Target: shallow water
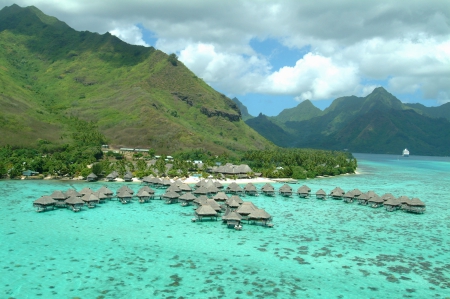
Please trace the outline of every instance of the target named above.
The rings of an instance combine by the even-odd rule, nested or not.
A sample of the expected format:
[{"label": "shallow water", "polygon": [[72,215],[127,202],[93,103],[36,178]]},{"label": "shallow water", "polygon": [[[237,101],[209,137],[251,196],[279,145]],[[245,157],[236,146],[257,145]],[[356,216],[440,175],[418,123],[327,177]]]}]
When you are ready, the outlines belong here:
[{"label": "shallow water", "polygon": [[[31,203],[40,196],[74,187],[78,190],[88,186],[95,190],[106,183],[47,181],[0,181],[0,234],[0,298],[189,298],[287,298],[450,298],[450,186],[450,158],[445,158],[356,154],[360,174],[308,180],[292,186],[294,191],[305,182],[314,193],[321,188],[328,192],[337,186],[347,191],[358,187],[363,192],[373,190],[380,195],[390,192],[397,196],[418,197],[427,204],[427,212],[421,216],[397,211],[392,213],[356,204],[346,204],[341,201],[274,197],[244,197],[270,213],[274,218],[274,229],[244,224],[243,231],[230,230],[219,222],[191,222],[193,208],[166,204],[162,201],[155,200],[145,204],[133,203],[126,205],[113,201],[76,213],[65,209],[35,213]],[[107,183],[110,189],[116,190],[124,183]],[[141,185],[129,183],[128,185],[136,192]],[[277,190],[282,184],[274,184]]]}]

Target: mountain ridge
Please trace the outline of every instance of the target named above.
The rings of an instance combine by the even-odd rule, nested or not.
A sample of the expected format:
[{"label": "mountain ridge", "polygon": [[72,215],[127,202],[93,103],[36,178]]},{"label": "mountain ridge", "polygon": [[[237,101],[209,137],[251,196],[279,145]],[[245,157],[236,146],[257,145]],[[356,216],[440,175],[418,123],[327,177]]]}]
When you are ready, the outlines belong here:
[{"label": "mountain ridge", "polygon": [[233,101],[212,88],[183,65],[174,54],[168,55],[152,47],[129,45],[109,33],[101,34],[74,30],[65,23],[46,15],[35,7],[22,8],[14,5],[0,10],[0,80],[0,107],[10,107],[0,112],[0,134],[5,137],[0,141],[1,145],[8,144],[20,146],[31,146],[40,138],[61,143],[70,141],[71,119],[80,119],[97,123],[100,131],[105,134],[111,145],[117,146],[154,148],[162,153],[168,153],[179,150],[201,148],[215,152],[231,152],[252,149],[272,148],[273,144],[265,139],[243,122],[239,108]]}]

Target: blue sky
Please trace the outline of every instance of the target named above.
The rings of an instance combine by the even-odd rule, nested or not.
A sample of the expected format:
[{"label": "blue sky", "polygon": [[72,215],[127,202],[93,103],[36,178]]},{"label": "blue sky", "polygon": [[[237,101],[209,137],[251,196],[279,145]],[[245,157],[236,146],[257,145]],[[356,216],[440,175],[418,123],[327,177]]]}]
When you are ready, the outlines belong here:
[{"label": "blue sky", "polygon": [[131,44],[153,46],[167,53],[176,53],[181,61],[199,77],[216,89],[231,98],[236,97],[247,106],[251,115],[262,113],[273,116],[285,109],[294,107],[307,98],[319,108],[324,109],[336,98],[350,95],[365,96],[380,85],[404,102],[421,103],[427,106],[436,106],[450,101],[450,8],[448,1],[436,0],[420,0],[406,1],[370,0],[303,0],[275,0],[269,1],[245,0],[223,1],[197,0],[108,1],[107,6],[104,0],[80,0],[66,1],[44,0],[0,0],[0,7],[15,4],[22,6],[34,5],[47,14],[58,18],[77,30],[86,30],[102,34],[108,32]]}]

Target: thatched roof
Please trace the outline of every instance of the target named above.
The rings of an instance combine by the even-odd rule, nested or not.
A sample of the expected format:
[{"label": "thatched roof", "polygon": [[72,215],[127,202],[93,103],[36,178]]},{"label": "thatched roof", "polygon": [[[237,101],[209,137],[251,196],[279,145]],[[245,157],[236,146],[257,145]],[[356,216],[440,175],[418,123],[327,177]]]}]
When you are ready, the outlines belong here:
[{"label": "thatched roof", "polygon": [[184,194],[179,197],[180,200],[189,201],[193,201],[197,198],[193,193],[189,192]]},{"label": "thatched roof", "polygon": [[207,187],[201,186],[192,192],[195,194],[200,194],[204,195],[209,193],[207,189],[205,188]]},{"label": "thatched roof", "polygon": [[132,198],[133,196],[133,194],[129,192],[125,189],[121,190],[119,193],[118,191],[117,197],[120,198]]},{"label": "thatched roof", "polygon": [[141,196],[142,192],[146,191],[147,193],[151,195],[155,193],[155,191],[154,190],[147,186],[144,186],[142,187],[138,190],[137,195],[138,197]]},{"label": "thatched roof", "polygon": [[97,179],[97,175],[93,174],[95,173],[90,173],[87,177],[87,179]]},{"label": "thatched roof", "polygon": [[275,190],[273,186],[269,183],[267,183],[260,189],[263,191],[268,192],[273,191]]},{"label": "thatched roof", "polygon": [[363,193],[358,189],[356,188],[352,190],[352,192],[354,196],[354,197],[358,197]]},{"label": "thatched roof", "polygon": [[132,196],[134,193],[134,191],[132,189],[125,185],[123,185],[123,186],[119,188],[116,192],[118,194],[123,191],[125,191],[131,194]]},{"label": "thatched roof", "polygon": [[80,197],[83,195],[74,189],[68,189],[65,193],[66,196],[68,197],[73,196]]},{"label": "thatched roof", "polygon": [[235,182],[231,182],[233,183],[230,183],[226,189],[233,192],[241,192],[243,191],[242,187],[241,187]]},{"label": "thatched roof", "polygon": [[326,192],[322,189],[319,189],[316,193],[316,195],[321,195],[326,196]]},{"label": "thatched roof", "polygon": [[172,184],[170,180],[171,179],[164,178],[163,180],[162,178],[162,183],[160,183],[164,186],[170,186]]},{"label": "thatched roof", "polygon": [[378,196],[374,191],[369,191],[366,193],[369,198],[369,199],[373,197]]},{"label": "thatched roof", "polygon": [[401,203],[398,199],[394,198],[388,198],[384,203],[385,206],[397,206],[401,205]]},{"label": "thatched roof", "polygon": [[410,200],[407,196],[402,195],[404,196],[401,196],[398,198],[399,202],[403,204],[406,204],[411,201]]},{"label": "thatched roof", "polygon": [[331,196],[343,196],[345,193],[345,191],[339,187],[337,187],[333,189],[330,193]]},{"label": "thatched roof", "polygon": [[227,200],[226,205],[231,208],[238,208],[240,205],[236,200],[232,199],[231,200]]},{"label": "thatched roof", "polygon": [[171,191],[164,193],[162,196],[162,197],[167,198],[173,199],[181,197],[180,196],[180,194],[173,191]]},{"label": "thatched roof", "polygon": [[64,200],[68,198],[70,196],[68,196],[61,191],[59,190],[57,190],[53,192],[50,196],[52,198],[56,200]]},{"label": "thatched roof", "polygon": [[242,216],[235,212],[230,212],[226,215],[222,216],[222,220],[233,221],[240,221],[242,220]]},{"label": "thatched roof", "polygon": [[201,205],[200,207],[196,209],[195,213],[199,216],[217,216],[217,212],[209,205]]},{"label": "thatched roof", "polygon": [[231,196],[228,200],[227,198],[226,204],[228,205],[229,202],[234,201],[238,203],[238,204],[242,204],[244,202],[238,195],[235,195]]},{"label": "thatched roof", "polygon": [[213,199],[217,201],[225,201],[229,198],[228,197],[224,192],[218,192],[217,194],[213,196]]},{"label": "thatched roof", "polygon": [[180,186],[179,184],[179,188],[180,188],[182,192],[191,192],[192,190],[192,189],[188,184],[184,183],[183,182]]},{"label": "thatched roof", "polygon": [[380,197],[385,201],[387,201],[389,199],[397,198],[393,195],[394,194],[388,193],[385,194]]},{"label": "thatched roof", "polygon": [[208,204],[207,203],[208,197],[205,196],[205,195],[201,195],[195,199],[194,198],[194,202],[200,205]]},{"label": "thatched roof", "polygon": [[144,190],[139,193],[137,193],[137,197],[141,198],[145,198],[153,196],[146,190]]},{"label": "thatched roof", "polygon": [[93,193],[89,194],[85,194],[82,198],[83,201],[86,202],[98,202],[99,200],[99,198]]},{"label": "thatched roof", "polygon": [[110,196],[104,193],[99,190],[99,191],[94,192],[93,194],[98,197],[99,200],[102,200],[110,198]]},{"label": "thatched roof", "polygon": [[107,187],[106,186],[102,186],[98,191],[105,194],[106,195],[111,195],[111,196],[113,195],[113,191],[111,190]]},{"label": "thatched roof", "polygon": [[251,202],[243,202],[236,211],[238,213],[241,215],[248,215],[252,212],[256,210],[258,208]]},{"label": "thatched roof", "polygon": [[307,194],[311,192],[311,190],[308,186],[304,185],[302,186],[297,189],[297,193],[302,194]]},{"label": "thatched roof", "polygon": [[133,177],[132,173],[128,172],[124,175],[123,179],[126,180],[132,180],[133,178]]},{"label": "thatched roof", "polygon": [[166,190],[166,192],[178,192],[176,193],[183,191],[175,184],[171,184]]},{"label": "thatched roof", "polygon": [[93,190],[88,187],[86,187],[84,188],[78,192],[82,195],[89,194],[94,192]]},{"label": "thatched roof", "polygon": [[370,197],[369,196],[367,193],[363,193],[357,198],[360,200],[369,200]]},{"label": "thatched roof", "polygon": [[369,199],[368,201],[370,202],[377,203],[384,203],[384,201],[380,196],[376,195],[370,198]]},{"label": "thatched roof", "polygon": [[43,196],[38,199],[34,201],[34,204],[37,204],[45,206],[49,205],[53,205],[57,202],[51,197],[49,196]]},{"label": "thatched roof", "polygon": [[349,191],[347,192],[342,196],[345,198],[353,198],[354,196],[354,195],[353,191]]},{"label": "thatched roof", "polygon": [[258,219],[267,220],[271,218],[271,215],[267,213],[264,209],[257,209],[248,215],[249,220],[250,219]]},{"label": "thatched roof", "polygon": [[223,186],[220,182],[216,181],[215,180],[214,184],[216,188],[221,189],[223,188]]},{"label": "thatched roof", "polygon": [[79,197],[71,196],[65,200],[65,203],[71,205],[84,205],[84,201]]},{"label": "thatched roof", "polygon": [[292,192],[292,187],[291,187],[287,184],[285,184],[283,185],[279,188],[280,193],[281,192]]},{"label": "thatched roof", "polygon": [[247,183],[244,187],[244,191],[249,192],[256,192],[257,190],[256,186],[252,183]]},{"label": "thatched roof", "polygon": [[220,211],[221,209],[220,205],[213,199],[208,198],[206,202],[206,204],[211,206],[215,211]]},{"label": "thatched roof", "polygon": [[406,204],[409,206],[420,206],[424,207],[425,206],[425,202],[424,204],[419,198],[412,198],[414,199],[410,199],[412,200]]}]

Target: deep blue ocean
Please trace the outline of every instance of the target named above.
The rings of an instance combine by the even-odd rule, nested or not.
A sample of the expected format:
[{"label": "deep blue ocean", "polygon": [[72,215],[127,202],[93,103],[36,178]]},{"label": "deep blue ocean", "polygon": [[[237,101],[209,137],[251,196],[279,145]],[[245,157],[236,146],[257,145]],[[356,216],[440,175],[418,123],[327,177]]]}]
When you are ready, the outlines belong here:
[{"label": "deep blue ocean", "polygon": [[[268,228],[244,224],[243,231],[228,229],[220,221],[190,222],[194,211],[192,206],[184,207],[178,204],[168,205],[158,199],[142,205],[136,202],[126,205],[113,201],[76,213],[66,209],[35,213],[32,202],[43,195],[49,195],[55,190],[90,187],[95,190],[106,184],[113,192],[125,183],[61,181],[0,180],[0,298],[450,298],[450,157],[434,157],[355,154],[358,161],[358,174],[305,180],[291,185],[294,190],[304,184],[310,187],[313,194],[322,187],[327,193],[338,186],[347,191],[357,188],[364,192],[372,190],[378,194],[391,193],[397,196],[419,197],[426,205],[426,213],[412,214],[401,211],[388,212],[383,208],[376,209],[355,203],[347,204],[340,200],[318,200],[313,196],[307,199],[278,197],[243,197],[273,215],[274,228]],[[126,183],[136,192],[141,186],[137,183]],[[275,183],[276,191],[283,184]]]}]

